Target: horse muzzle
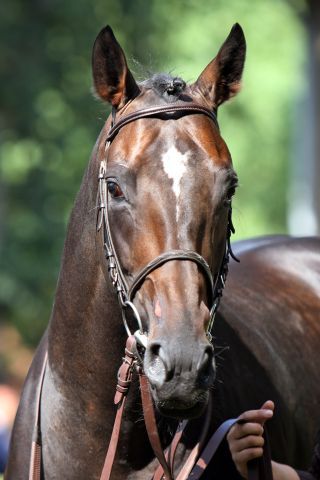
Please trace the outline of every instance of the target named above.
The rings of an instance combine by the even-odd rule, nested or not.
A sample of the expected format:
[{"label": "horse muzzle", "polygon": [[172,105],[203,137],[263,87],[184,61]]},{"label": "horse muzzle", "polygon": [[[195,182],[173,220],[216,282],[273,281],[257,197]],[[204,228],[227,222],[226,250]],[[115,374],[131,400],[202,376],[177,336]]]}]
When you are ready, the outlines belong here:
[{"label": "horse muzzle", "polygon": [[207,404],[209,396],[209,391],[213,385],[215,377],[215,363],[213,353],[213,347],[207,342],[192,343],[180,341],[181,342],[166,341],[158,339],[150,341],[146,350],[144,362],[144,371],[148,378],[153,398],[159,412],[163,415],[176,418],[192,418],[200,415]]}]

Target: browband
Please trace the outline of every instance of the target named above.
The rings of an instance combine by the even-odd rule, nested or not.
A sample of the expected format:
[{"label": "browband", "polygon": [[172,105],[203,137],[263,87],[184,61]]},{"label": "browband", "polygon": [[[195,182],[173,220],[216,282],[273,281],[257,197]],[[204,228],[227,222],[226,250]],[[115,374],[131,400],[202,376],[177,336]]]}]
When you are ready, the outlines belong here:
[{"label": "browband", "polygon": [[115,136],[121,128],[129,123],[138,119],[150,117],[157,117],[165,114],[170,115],[181,114],[179,115],[198,114],[203,114],[210,118],[215,124],[219,130],[216,113],[203,106],[193,103],[186,105],[174,103],[173,104],[151,107],[139,110],[129,114],[121,118],[113,125],[108,134],[106,138],[106,142],[110,142]]}]

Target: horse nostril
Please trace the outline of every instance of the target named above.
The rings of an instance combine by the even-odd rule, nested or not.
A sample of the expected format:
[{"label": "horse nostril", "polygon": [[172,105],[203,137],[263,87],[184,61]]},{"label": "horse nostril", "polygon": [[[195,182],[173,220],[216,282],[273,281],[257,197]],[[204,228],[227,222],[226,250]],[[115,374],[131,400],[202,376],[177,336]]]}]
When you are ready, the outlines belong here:
[{"label": "horse nostril", "polygon": [[168,357],[165,352],[164,348],[162,347],[161,343],[157,342],[151,342],[148,347],[146,358],[147,360],[147,369],[149,380],[152,386],[161,386],[164,382],[168,381],[173,378],[173,372],[170,366],[170,362]]},{"label": "horse nostril", "polygon": [[209,377],[212,371],[213,365],[212,361],[213,359],[213,348],[211,345],[207,345],[204,350],[198,362],[197,369],[198,372],[200,377],[204,379],[204,378]]},{"label": "horse nostril", "polygon": [[149,345],[149,350],[152,357],[157,357],[159,354],[160,348],[161,350],[161,345],[158,343],[154,342]]}]

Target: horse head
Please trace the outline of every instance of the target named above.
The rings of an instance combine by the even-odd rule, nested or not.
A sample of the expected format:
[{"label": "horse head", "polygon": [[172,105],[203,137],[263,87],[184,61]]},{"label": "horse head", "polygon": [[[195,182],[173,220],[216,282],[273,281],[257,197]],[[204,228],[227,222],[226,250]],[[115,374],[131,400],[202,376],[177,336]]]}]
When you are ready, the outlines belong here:
[{"label": "horse head", "polygon": [[[108,199],[108,221],[113,243],[126,283],[130,286],[147,264],[169,252],[193,252],[190,256],[172,255],[144,273],[131,292],[133,303],[139,314],[148,339],[144,357],[144,371],[148,378],[155,403],[161,414],[185,418],[200,414],[207,402],[215,376],[215,364],[212,344],[208,341],[207,334],[212,300],[206,265],[211,269],[213,279],[217,278],[224,258],[232,198],[237,184],[237,177],[233,168],[230,154],[214,119],[219,106],[238,92],[245,59],[245,40],[241,27],[236,23],[217,55],[200,75],[195,83],[188,85],[182,79],[161,73],[138,84],[128,68],[124,53],[108,26],[99,33],[93,48],[93,77],[96,94],[113,107],[113,122],[117,126],[123,121],[123,125],[110,136],[111,118],[107,121],[98,141],[98,159],[105,163],[106,194]],[[145,117],[138,113],[154,107],[163,107],[165,112]],[[197,105],[199,111],[183,113],[183,106]],[[170,114],[165,107],[176,106]],[[125,121],[129,117],[134,120]]]}]

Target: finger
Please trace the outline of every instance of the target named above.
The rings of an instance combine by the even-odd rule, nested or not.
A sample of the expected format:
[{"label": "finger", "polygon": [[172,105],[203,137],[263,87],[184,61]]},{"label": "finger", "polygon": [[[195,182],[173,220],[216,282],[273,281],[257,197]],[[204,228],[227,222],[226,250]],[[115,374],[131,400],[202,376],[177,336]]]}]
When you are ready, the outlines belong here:
[{"label": "finger", "polygon": [[232,454],[233,452],[234,454],[242,452],[242,451],[254,448],[262,448],[264,445],[265,441],[263,437],[254,435],[251,435],[238,439],[229,443],[229,447]]},{"label": "finger", "polygon": [[262,457],[263,453],[263,448],[259,447],[254,447],[256,448],[252,448],[244,450],[240,452],[235,453],[232,457],[233,461],[239,466],[245,464],[251,460]]},{"label": "finger", "polygon": [[265,409],[263,408],[258,410],[253,410],[247,411],[241,414],[238,418],[238,423],[251,422],[256,422],[263,423],[267,420],[273,417],[273,410],[271,409]]},{"label": "finger", "polygon": [[[265,410],[269,412],[271,411],[274,412],[275,405],[273,401],[269,400],[262,405],[261,409]],[[264,425],[267,420],[269,420],[269,418],[272,418],[273,414],[268,418],[264,420],[263,420],[261,424]]]},{"label": "finger", "polygon": [[274,411],[275,407],[275,405],[273,401],[271,400],[269,400],[265,402],[264,403],[261,407],[261,409],[265,409]]},{"label": "finger", "polygon": [[227,439],[230,443],[230,441],[237,440],[248,435],[251,435],[262,436],[264,431],[263,427],[260,423],[256,422],[245,422],[247,423],[239,424],[235,424],[230,430],[227,436]]}]

